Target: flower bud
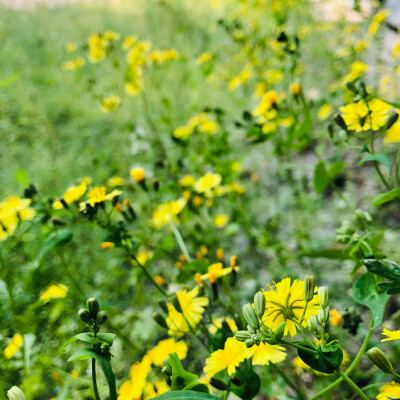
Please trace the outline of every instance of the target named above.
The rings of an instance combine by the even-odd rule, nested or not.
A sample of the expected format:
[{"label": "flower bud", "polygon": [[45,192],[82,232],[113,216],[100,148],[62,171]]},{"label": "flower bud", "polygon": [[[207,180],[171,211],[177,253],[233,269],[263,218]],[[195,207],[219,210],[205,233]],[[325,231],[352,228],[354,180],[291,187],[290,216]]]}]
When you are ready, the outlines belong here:
[{"label": "flower bud", "polygon": [[263,318],[261,317],[263,316],[265,311],[266,301],[264,294],[261,292],[257,292],[254,297],[254,305],[255,311],[259,318]]},{"label": "flower bud", "polygon": [[253,339],[249,338],[251,339],[247,339],[245,342],[247,348],[249,348],[253,347],[255,343]]},{"label": "flower bud", "polygon": [[314,296],[315,283],[315,279],[314,276],[307,275],[305,276],[304,287],[304,299],[308,302],[312,300]]},{"label": "flower bud", "polygon": [[177,311],[180,313],[182,313],[182,309],[178,298],[176,297],[178,296],[174,296],[172,299],[172,304],[176,310]]},{"label": "flower bud", "polygon": [[318,290],[318,294],[321,295],[321,307],[323,308],[327,307],[328,303],[328,287],[324,286],[320,286]]},{"label": "flower bud", "polygon": [[26,400],[26,397],[24,393],[21,389],[16,386],[13,386],[7,393],[9,400]]},{"label": "flower bud", "polygon": [[278,342],[282,340],[286,327],[286,321],[284,321],[277,327],[274,333],[274,337]]},{"label": "flower bud", "polygon": [[222,323],[222,327],[225,332],[232,333],[231,327],[230,326],[226,320],[224,319],[223,318],[221,325]]},{"label": "flower bud", "polygon": [[241,386],[242,385],[242,381],[240,379],[237,375],[232,375],[230,378],[231,382],[235,385],[237,386]]},{"label": "flower bud", "polygon": [[359,81],[357,85],[358,87],[359,93],[361,97],[361,98],[365,98],[369,95],[368,94],[365,83],[361,81]]},{"label": "flower bud", "polygon": [[318,330],[318,321],[316,316],[314,315],[310,317],[309,323],[311,333],[312,332],[317,332]]},{"label": "flower bud", "polygon": [[167,323],[165,319],[161,314],[157,313],[155,313],[154,315],[153,313],[153,318],[157,324],[166,329],[168,329],[168,327]]},{"label": "flower bud", "polygon": [[162,371],[166,376],[172,376],[172,368],[170,363],[170,359],[166,359],[162,361],[163,366]]},{"label": "flower bud", "polygon": [[86,323],[88,323],[90,320],[91,319],[89,310],[85,309],[81,309],[78,311],[78,315],[81,320]]},{"label": "flower bud", "polygon": [[133,167],[130,171],[130,175],[132,178],[136,183],[140,183],[141,181],[145,180],[145,173],[143,169],[144,168],[138,167],[134,168]]},{"label": "flower bud", "polygon": [[349,81],[345,83],[347,84],[346,85],[347,89],[355,94],[358,94],[358,90],[355,85],[354,82],[350,81]]},{"label": "flower bud", "polygon": [[248,324],[253,330],[257,330],[259,327],[259,322],[256,314],[253,308],[250,304],[247,304],[242,307],[243,316]]},{"label": "flower bud", "polygon": [[334,117],[334,120],[337,125],[342,129],[346,131],[347,131],[347,126],[343,118],[340,114],[336,114]]},{"label": "flower bud", "polygon": [[212,377],[209,382],[210,384],[210,385],[219,390],[226,390],[228,388],[227,386],[222,380]]},{"label": "flower bud", "polygon": [[374,364],[385,373],[393,374],[393,368],[391,363],[385,355],[379,348],[375,347],[372,348],[366,352],[367,355]]},{"label": "flower bud", "polygon": [[164,300],[160,300],[159,299],[158,304],[164,313],[168,314],[168,307],[165,301]]},{"label": "flower bud", "polygon": [[86,303],[86,306],[90,313],[91,318],[94,319],[96,318],[99,311],[99,304],[97,299],[95,298],[89,298]]},{"label": "flower bud", "polygon": [[323,324],[328,321],[329,317],[329,307],[325,307],[318,310],[318,313],[317,318],[320,324]]},{"label": "flower bud", "polygon": [[110,354],[110,345],[107,343],[102,343],[101,347],[100,348],[101,355],[102,354],[106,356],[109,356]]},{"label": "flower bud", "polygon": [[251,338],[251,334],[247,331],[239,331],[235,333],[235,339],[241,342],[245,342],[246,340]]},{"label": "flower bud", "polygon": [[154,191],[158,192],[160,185],[159,180],[156,178],[154,178],[153,181],[153,185]]},{"label": "flower bud", "polygon": [[107,312],[103,311],[100,311],[97,316],[97,319],[100,325],[105,323],[107,321],[108,317]]},{"label": "flower bud", "polygon": [[299,96],[301,91],[301,87],[299,83],[295,82],[296,83],[292,83],[290,87],[290,90],[293,97],[297,97]]},{"label": "flower bud", "polygon": [[390,129],[399,118],[399,114],[397,112],[393,112],[395,113],[392,113],[388,120],[386,124],[386,129]]}]

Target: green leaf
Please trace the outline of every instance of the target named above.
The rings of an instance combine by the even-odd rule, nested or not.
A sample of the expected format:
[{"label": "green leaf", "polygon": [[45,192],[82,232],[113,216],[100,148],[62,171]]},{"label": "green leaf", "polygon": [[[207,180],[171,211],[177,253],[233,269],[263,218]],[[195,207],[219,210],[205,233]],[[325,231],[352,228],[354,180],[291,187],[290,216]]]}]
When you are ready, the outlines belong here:
[{"label": "green leaf", "polygon": [[400,198],[400,188],[395,188],[395,189],[388,191],[388,192],[376,195],[373,200],[373,205],[376,206],[384,204],[393,200],[396,199]]},{"label": "green leaf", "polygon": [[24,170],[18,170],[15,175],[16,180],[23,186],[26,187],[28,187],[29,183],[29,178],[27,172]]},{"label": "green leaf", "polygon": [[379,100],[380,100],[398,109],[400,109],[400,103],[390,102],[386,100],[380,98]]},{"label": "green leaf", "polygon": [[97,338],[101,340],[101,341],[106,343],[110,345],[110,346],[112,345],[114,340],[116,336],[114,333],[99,332],[97,335]]},{"label": "green leaf", "polygon": [[317,193],[322,193],[325,189],[328,184],[329,180],[324,161],[320,160],[316,165],[314,171],[314,177],[313,182],[314,188]]},{"label": "green leaf", "polygon": [[345,167],[345,163],[341,161],[338,161],[331,164],[328,171],[328,175],[330,179],[334,179]]},{"label": "green leaf", "polygon": [[258,394],[260,390],[261,382],[259,377],[257,373],[256,373],[251,369],[247,369],[243,371],[238,371],[234,374],[240,379],[240,381],[244,383],[240,386],[232,385],[232,392],[243,399],[250,399],[254,398]]},{"label": "green leaf", "polygon": [[[313,369],[319,372],[330,374],[334,373],[340,366],[342,362],[343,358],[343,354],[342,350],[339,345],[335,345],[320,349],[315,353],[313,353],[303,349],[298,349],[298,354],[301,359],[304,362]],[[303,346],[307,346],[311,349],[307,344],[303,344]]]},{"label": "green leaf", "polygon": [[71,344],[78,340],[79,339],[75,336],[72,337],[65,343],[64,344],[60,349],[60,353],[65,352],[66,347],[67,347]]},{"label": "green leaf", "polygon": [[185,371],[179,358],[176,353],[170,353],[169,356],[171,367],[172,369],[171,386],[172,391],[181,390],[187,386],[193,384],[197,382],[198,376]]},{"label": "green leaf", "polygon": [[375,161],[380,163],[386,167],[389,172],[391,169],[391,162],[387,154],[385,153],[377,153],[375,154],[369,154],[364,157],[363,158],[358,164],[360,166],[366,162],[369,161]]},{"label": "green leaf", "polygon": [[110,361],[105,357],[92,349],[86,348],[75,353],[67,360],[69,361],[84,360],[90,358],[96,359],[99,363],[102,369],[107,381],[109,387],[110,393],[110,400],[117,400],[116,386],[115,381],[115,377],[111,367]]},{"label": "green leaf", "polygon": [[397,282],[400,284],[400,266],[394,262],[389,260],[385,260],[365,259],[363,262],[369,272]]},{"label": "green leaf", "polygon": [[353,297],[356,302],[360,304],[364,305],[370,309],[374,323],[374,327],[379,326],[382,322],[386,304],[390,296],[380,291],[375,282],[373,274],[368,272],[357,279],[353,286]]},{"label": "green leaf", "polygon": [[165,393],[162,395],[154,398],[151,400],[220,400],[220,398],[201,392],[186,390],[188,391],[176,391]]},{"label": "green leaf", "polygon": [[338,259],[342,260],[349,259],[349,250],[345,248],[342,249],[338,248],[339,249],[333,248],[308,248],[310,249],[305,249],[300,252],[300,256],[302,257],[321,258],[334,259]]}]

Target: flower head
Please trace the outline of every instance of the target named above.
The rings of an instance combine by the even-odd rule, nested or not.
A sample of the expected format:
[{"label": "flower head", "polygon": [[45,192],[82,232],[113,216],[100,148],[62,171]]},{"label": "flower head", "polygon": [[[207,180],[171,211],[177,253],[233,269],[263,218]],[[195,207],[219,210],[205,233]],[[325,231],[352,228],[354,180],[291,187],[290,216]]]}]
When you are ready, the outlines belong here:
[{"label": "flower head", "polygon": [[154,365],[158,366],[162,365],[163,360],[167,359],[170,353],[177,353],[178,357],[182,359],[186,358],[187,354],[188,348],[185,342],[181,341],[176,342],[173,338],[167,338],[169,339],[162,340],[157,344],[158,345],[146,353]]},{"label": "flower head", "polygon": [[384,327],[382,334],[383,335],[387,336],[387,338],[382,339],[381,342],[396,340],[400,340],[400,330],[391,331],[385,328]]},{"label": "flower head", "polygon": [[160,228],[172,222],[177,221],[177,215],[182,211],[186,204],[186,200],[184,198],[180,198],[177,200],[168,202],[158,205],[156,209],[153,211],[151,223],[157,228]]},{"label": "flower head", "polygon": [[400,384],[396,383],[397,382],[393,382],[390,384],[386,384],[380,387],[378,396],[375,398],[378,400],[388,400],[393,399],[400,398]]},{"label": "flower head", "polygon": [[14,357],[15,355],[19,350],[23,343],[23,338],[20,334],[16,333],[12,338],[11,341],[5,349],[3,354],[6,359],[10,359]]},{"label": "flower head", "polygon": [[121,102],[121,98],[115,95],[112,95],[104,99],[101,105],[101,111],[105,113],[108,113],[116,110],[119,106]]},{"label": "flower head", "polygon": [[208,172],[200,178],[194,183],[193,187],[196,192],[201,193],[210,193],[211,190],[219,185],[222,179],[221,175],[215,173],[209,172]]},{"label": "flower head", "polygon": [[[86,191],[87,187],[86,183],[82,181],[79,186],[72,186],[67,189],[62,196],[62,200],[63,199],[65,203],[70,204],[77,202],[83,195]],[[63,204],[60,200],[56,200],[53,204],[53,208],[57,209],[61,209],[65,206]]]},{"label": "flower head", "polygon": [[95,187],[90,190],[87,195],[88,196],[88,200],[89,201],[80,203],[80,208],[83,209],[85,208],[88,203],[92,207],[96,204],[104,202],[118,196],[122,193],[121,191],[116,189],[113,191],[107,194],[107,190],[105,186],[101,186],[99,187]]},{"label": "flower head", "polygon": [[61,298],[65,298],[68,291],[68,287],[64,285],[60,284],[56,285],[57,284],[50,284],[40,295],[40,300],[44,303],[46,303],[53,299]]}]

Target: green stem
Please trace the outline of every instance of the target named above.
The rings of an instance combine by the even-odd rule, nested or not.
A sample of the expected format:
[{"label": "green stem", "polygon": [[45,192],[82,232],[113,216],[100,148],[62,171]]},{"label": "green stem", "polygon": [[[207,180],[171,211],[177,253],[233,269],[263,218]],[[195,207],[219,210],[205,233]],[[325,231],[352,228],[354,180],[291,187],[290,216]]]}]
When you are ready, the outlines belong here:
[{"label": "green stem", "polygon": [[171,230],[172,230],[180,248],[182,252],[188,261],[189,262],[193,261],[192,260],[187,249],[182,237],[179,231],[173,222],[170,223]]},{"label": "green stem", "polygon": [[[374,324],[374,320],[372,319],[368,333],[366,337],[355,358],[346,371],[345,374],[347,376],[355,369],[365,352],[371,338],[373,331]],[[343,381],[343,377],[339,377],[338,379],[328,386],[309,399],[310,400],[317,400],[323,395],[331,391]]]},{"label": "green stem", "polygon": [[297,396],[300,400],[305,400],[307,399],[305,395],[296,385],[288,376],[288,375],[283,372],[279,366],[275,364],[271,364],[271,365],[279,374],[290,387],[296,392]]},{"label": "green stem", "polygon": [[92,376],[93,386],[95,397],[96,400],[100,400],[100,397],[98,392],[96,374],[96,362],[95,358],[92,358]]},{"label": "green stem", "polygon": [[399,149],[396,160],[395,178],[395,187],[399,187],[399,178],[400,160],[400,149]]},{"label": "green stem", "polygon": [[349,378],[343,371],[339,369],[339,373],[340,375],[347,384],[348,382],[348,385],[352,387],[352,388],[361,398],[365,400],[369,400],[367,396],[363,393],[361,389],[356,385],[354,381]]}]

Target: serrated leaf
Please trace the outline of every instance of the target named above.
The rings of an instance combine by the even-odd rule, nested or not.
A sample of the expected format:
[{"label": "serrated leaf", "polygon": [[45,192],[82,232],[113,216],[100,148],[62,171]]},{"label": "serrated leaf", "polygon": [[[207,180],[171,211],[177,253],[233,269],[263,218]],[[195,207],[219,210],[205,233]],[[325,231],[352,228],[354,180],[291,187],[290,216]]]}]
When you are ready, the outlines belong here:
[{"label": "serrated leaf", "polygon": [[385,260],[365,259],[363,262],[369,272],[397,282],[400,284],[400,267],[394,262],[389,260]]},{"label": "serrated leaf", "polygon": [[386,167],[389,172],[391,169],[391,162],[387,154],[385,153],[377,153],[375,154],[369,154],[362,158],[362,160],[357,164],[360,166],[366,162],[371,161],[375,161],[380,163]]},{"label": "serrated leaf", "polygon": [[188,391],[176,391],[165,393],[159,396],[152,399],[153,400],[220,400],[220,398],[211,395],[206,393],[187,390]]},{"label": "serrated leaf", "polygon": [[395,188],[395,189],[388,191],[389,192],[379,194],[374,197],[373,201],[373,205],[376,206],[384,204],[393,200],[397,198],[398,200],[400,197],[400,188]]},{"label": "serrated leaf", "polygon": [[357,279],[353,286],[353,297],[356,302],[365,306],[369,308],[371,312],[374,323],[374,327],[379,326],[382,322],[386,304],[390,296],[383,292],[379,292],[379,289],[376,284],[373,274],[368,272]]},{"label": "serrated leaf", "polygon": [[320,160],[316,165],[314,171],[314,175],[313,182],[314,188],[317,193],[322,193],[325,189],[328,184],[329,180],[329,178],[326,170],[324,161]]}]

